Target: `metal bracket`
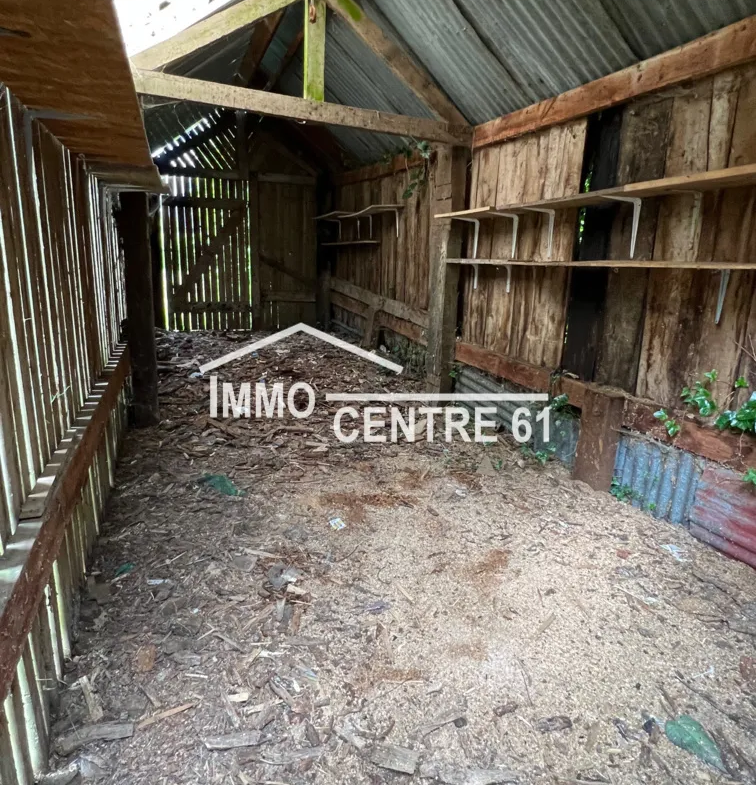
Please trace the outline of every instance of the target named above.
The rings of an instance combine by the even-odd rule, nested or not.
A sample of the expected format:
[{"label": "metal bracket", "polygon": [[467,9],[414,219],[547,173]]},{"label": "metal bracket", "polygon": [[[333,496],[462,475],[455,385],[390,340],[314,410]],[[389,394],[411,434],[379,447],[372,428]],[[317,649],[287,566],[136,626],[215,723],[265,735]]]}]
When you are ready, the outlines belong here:
[{"label": "metal bracket", "polygon": [[398,208],[393,210],[395,216],[396,234],[397,238],[399,238],[400,232],[400,225],[399,212]]},{"label": "metal bracket", "polygon": [[717,325],[720,323],[721,318],[727,293],[728,286],[732,270],[726,269],[721,271],[721,275],[717,306],[715,321]]},{"label": "metal bracket", "polygon": [[523,209],[533,212],[543,213],[549,215],[549,229],[547,253],[547,259],[552,260],[553,241],[555,226],[556,209],[529,207]]},{"label": "metal bracket", "polygon": [[519,229],[520,215],[513,213],[505,212],[491,211],[490,215],[512,219],[513,223],[513,230],[511,259],[516,259]]},{"label": "metal bracket", "polygon": [[642,199],[638,197],[614,196],[602,196],[602,198],[613,201],[617,201],[632,204],[634,209],[633,217],[631,243],[630,252],[630,259],[634,259],[642,205]]}]

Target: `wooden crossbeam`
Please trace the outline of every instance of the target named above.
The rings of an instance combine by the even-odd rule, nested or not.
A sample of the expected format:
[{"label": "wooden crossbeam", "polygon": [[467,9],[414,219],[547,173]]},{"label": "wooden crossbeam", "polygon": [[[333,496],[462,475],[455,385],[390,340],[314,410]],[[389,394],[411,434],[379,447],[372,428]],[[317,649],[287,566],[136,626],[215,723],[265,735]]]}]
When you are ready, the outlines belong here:
[{"label": "wooden crossbeam", "polygon": [[326,7],[325,0],[307,0],[304,4],[304,50],[303,73],[303,98],[318,101],[325,101],[325,53],[326,31]]},{"label": "wooden crossbeam", "polygon": [[249,25],[292,4],[296,0],[244,0],[198,22],[169,39],[150,48],[132,57],[131,62],[135,67],[147,69],[160,69]]},{"label": "wooden crossbeam", "polygon": [[453,103],[441,90],[430,75],[405,52],[385,35],[379,26],[368,17],[354,0],[327,0],[329,5],[340,17],[387,66],[431,109],[441,118],[453,124],[467,125],[466,119]]},{"label": "wooden crossbeam", "polygon": [[474,148],[500,143],[519,136],[590,115],[650,93],[688,81],[703,79],[716,73],[756,59],[756,14],[742,21],[647,60],[554,97],[475,127]]},{"label": "wooden crossbeam", "polygon": [[184,280],[173,292],[174,309],[181,310],[176,304],[186,299],[191,288],[200,281],[202,276],[216,260],[217,254],[228,240],[232,232],[236,231],[243,217],[243,212],[239,208],[231,211],[229,218],[217,234],[208,241],[201,255]]},{"label": "wooden crossbeam", "polygon": [[140,94],[223,107],[318,124],[329,124],[462,146],[469,146],[471,141],[471,129],[452,125],[444,121],[390,114],[324,102],[311,101],[294,97],[150,71],[135,69],[134,76],[136,90]]}]

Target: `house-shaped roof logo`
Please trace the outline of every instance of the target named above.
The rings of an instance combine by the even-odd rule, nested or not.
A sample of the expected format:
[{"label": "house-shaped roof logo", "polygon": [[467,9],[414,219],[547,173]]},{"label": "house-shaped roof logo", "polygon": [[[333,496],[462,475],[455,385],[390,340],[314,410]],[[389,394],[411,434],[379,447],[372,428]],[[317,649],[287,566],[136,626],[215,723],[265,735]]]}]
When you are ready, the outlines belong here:
[{"label": "house-shaped roof logo", "polygon": [[299,323],[202,365],[199,370],[203,374],[221,367],[227,364],[298,333],[305,333],[383,367],[398,374],[403,373],[403,367],[368,351],[303,323]]}]

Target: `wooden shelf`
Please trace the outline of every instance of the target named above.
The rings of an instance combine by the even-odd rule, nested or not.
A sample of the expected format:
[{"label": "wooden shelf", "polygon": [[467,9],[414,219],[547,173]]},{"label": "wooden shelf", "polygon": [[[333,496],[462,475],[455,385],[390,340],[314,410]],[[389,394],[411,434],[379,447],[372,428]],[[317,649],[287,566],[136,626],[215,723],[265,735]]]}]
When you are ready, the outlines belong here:
[{"label": "wooden shelf", "polygon": [[376,240],[348,240],[346,241],[330,242],[322,243],[322,247],[336,247],[359,246],[377,246],[381,244]]},{"label": "wooden shelf", "polygon": [[693,193],[754,185],[756,185],[756,165],[747,165],[694,174],[634,183],[623,186],[540,201],[483,207],[435,215],[436,219],[481,219],[502,217],[496,213],[524,213],[537,210],[556,210],[604,204],[612,200],[638,199],[685,193]]},{"label": "wooden shelf", "polygon": [[570,261],[548,260],[524,260],[449,258],[447,264],[506,267],[514,266],[537,267],[604,268],[652,268],[685,269],[718,270],[756,269],[756,261],[743,263],[735,262],[703,262],[660,260],[606,260],[592,261],[574,260]]}]

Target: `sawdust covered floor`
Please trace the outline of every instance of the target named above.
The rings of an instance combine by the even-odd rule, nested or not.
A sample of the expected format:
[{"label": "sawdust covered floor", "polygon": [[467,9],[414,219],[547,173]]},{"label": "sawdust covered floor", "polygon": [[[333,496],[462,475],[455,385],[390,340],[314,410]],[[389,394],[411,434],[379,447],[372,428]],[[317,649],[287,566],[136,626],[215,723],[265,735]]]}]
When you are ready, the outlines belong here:
[{"label": "sawdust covered floor", "polygon": [[[225,337],[162,335],[162,423],[158,428],[128,434],[80,615],[78,639],[54,734],[72,754],[52,763],[115,783],[262,783],[345,785],[438,781],[455,785],[498,783],[706,783],[728,778],[668,741],[657,724],[683,713],[696,718],[717,740],[733,775],[754,783],[756,680],[753,659],[756,612],[754,572],[696,542],[685,532],[570,480],[567,471],[552,462],[542,469],[508,444],[339,445],[324,404],[306,424],[311,432],[281,431],[279,421],[208,421],[209,382],[189,377],[196,365],[239,346]],[[322,396],[328,390],[373,392],[406,390],[408,382],[308,339],[295,339],[223,369],[229,380],[310,381]],[[72,732],[102,721],[127,738],[81,744]],[[207,474],[227,475],[246,495],[229,497],[198,480]],[[496,469],[492,476],[477,471],[485,456]],[[347,525],[340,531],[328,525],[337,516]],[[416,771],[412,777],[384,765]],[[679,547],[679,562],[666,546]]]}]

